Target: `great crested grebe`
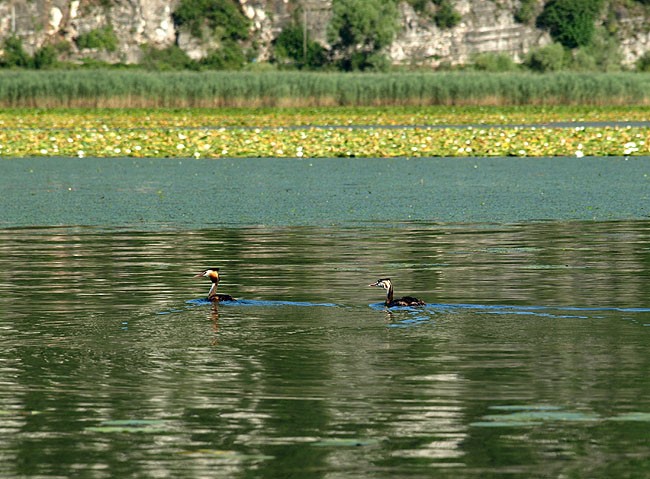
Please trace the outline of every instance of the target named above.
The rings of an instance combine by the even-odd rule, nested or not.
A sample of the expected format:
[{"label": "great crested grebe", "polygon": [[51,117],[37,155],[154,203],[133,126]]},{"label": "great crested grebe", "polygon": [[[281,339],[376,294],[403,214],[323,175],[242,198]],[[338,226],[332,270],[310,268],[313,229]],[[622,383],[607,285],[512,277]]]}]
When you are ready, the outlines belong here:
[{"label": "great crested grebe", "polygon": [[194,277],[207,277],[212,281],[212,285],[207,298],[210,301],[214,302],[231,301],[235,301],[236,299],[229,295],[225,294],[218,294],[216,293],[219,281],[220,281],[219,268],[209,268],[198,274]]},{"label": "great crested grebe", "polygon": [[401,306],[420,306],[425,305],[425,302],[417,298],[409,296],[405,296],[397,299],[393,299],[393,286],[390,278],[383,278],[374,283],[369,285],[370,286],[382,287],[387,290],[387,295],[385,303],[386,307]]}]

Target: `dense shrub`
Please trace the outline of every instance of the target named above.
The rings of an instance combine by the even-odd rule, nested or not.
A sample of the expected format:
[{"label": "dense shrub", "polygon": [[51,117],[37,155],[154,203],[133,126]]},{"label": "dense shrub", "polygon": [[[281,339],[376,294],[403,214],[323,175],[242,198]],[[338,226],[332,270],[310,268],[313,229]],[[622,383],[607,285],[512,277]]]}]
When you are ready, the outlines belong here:
[{"label": "dense shrub", "polygon": [[521,0],[519,7],[515,10],[514,14],[514,18],[517,22],[525,24],[530,23],[534,19],[537,10],[536,6],[537,4],[536,0]]},{"label": "dense shrub", "polygon": [[317,42],[311,40],[308,34],[305,38],[305,33],[302,27],[294,24],[289,26],[284,29],[273,42],[274,52],[274,58],[276,62],[283,63],[288,61],[299,69],[308,68],[312,69],[321,67],[327,62],[327,54],[324,48]]},{"label": "dense shrub", "polygon": [[39,69],[45,69],[53,67],[58,63],[57,58],[57,51],[55,47],[50,45],[46,45],[41,48],[35,52],[33,59],[33,64],[34,68]]},{"label": "dense shrub", "polygon": [[604,28],[598,28],[589,45],[580,48],[574,53],[572,68],[586,70],[594,70],[606,72],[615,72],[620,71],[623,58],[620,49],[620,45],[615,37],[609,35]]},{"label": "dense shrub", "polygon": [[241,47],[233,40],[227,39],[222,41],[220,48],[212,51],[204,58],[199,61],[200,66],[207,69],[222,70],[239,70],[244,66],[246,59]]},{"label": "dense shrub", "polygon": [[96,49],[105,50],[109,52],[116,52],[118,45],[118,40],[111,24],[103,27],[89,31],[89,32],[80,34],[76,39],[77,46],[81,49]]},{"label": "dense shrub", "polygon": [[505,54],[484,53],[474,56],[472,59],[472,65],[474,69],[482,71],[495,72],[501,72],[512,71],[518,69],[518,66],[511,57]]},{"label": "dense shrub", "polygon": [[601,9],[603,0],[549,0],[537,20],[537,26],[548,29],[553,39],[568,48],[573,48],[588,45],[592,38],[595,27],[595,21]]},{"label": "dense shrub", "polygon": [[407,0],[407,1],[413,8],[416,12],[421,13],[425,13],[429,7],[431,0]]},{"label": "dense shrub", "polygon": [[433,18],[437,26],[442,29],[449,29],[454,27],[461,21],[461,16],[454,8],[450,0],[439,0],[435,2],[438,4],[438,8]]},{"label": "dense shrub", "polygon": [[549,45],[532,50],[528,54],[524,62],[525,65],[532,70],[538,72],[552,72],[562,70],[566,64],[566,53],[561,44],[554,43]]},{"label": "dense shrub", "polygon": [[177,26],[186,26],[192,35],[201,39],[203,35],[202,27],[206,26],[212,30],[220,29],[220,38],[238,40],[247,39],[250,22],[242,13],[238,3],[232,0],[181,0],[177,7],[172,14],[173,20]]},{"label": "dense shrub", "polygon": [[7,68],[13,68],[17,67],[22,68],[27,68],[32,66],[32,59],[23,48],[22,40],[17,37],[13,36],[5,39],[3,46],[4,53],[0,59],[0,66]]},{"label": "dense shrub", "polygon": [[650,72],[650,51],[648,51],[641,57],[640,57],[636,64],[637,70],[641,72]]},{"label": "dense shrub", "polygon": [[190,58],[182,49],[175,45],[169,47],[164,49],[160,49],[146,44],[142,49],[143,55],[139,65],[147,70],[166,71],[188,69],[196,70],[198,67],[197,63]]}]

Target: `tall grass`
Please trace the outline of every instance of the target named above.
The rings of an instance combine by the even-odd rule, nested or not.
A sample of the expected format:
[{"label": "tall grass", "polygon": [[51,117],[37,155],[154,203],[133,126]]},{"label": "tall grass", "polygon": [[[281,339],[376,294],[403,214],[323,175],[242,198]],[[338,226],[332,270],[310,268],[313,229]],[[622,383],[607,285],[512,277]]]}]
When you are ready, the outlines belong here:
[{"label": "tall grass", "polygon": [[448,105],[541,105],[545,104],[624,105],[650,104],[650,74],[636,73],[599,74],[589,73],[557,73],[553,74],[461,72],[361,74],[289,72],[148,72],[133,70],[104,70],[58,71],[0,71],[0,107],[183,107],[333,106]]}]

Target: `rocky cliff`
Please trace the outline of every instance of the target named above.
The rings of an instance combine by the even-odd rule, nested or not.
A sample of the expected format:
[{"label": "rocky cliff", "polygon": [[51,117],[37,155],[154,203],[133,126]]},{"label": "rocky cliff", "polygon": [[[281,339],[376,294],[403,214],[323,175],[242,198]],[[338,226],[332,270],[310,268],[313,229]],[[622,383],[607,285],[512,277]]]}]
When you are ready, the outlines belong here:
[{"label": "rocky cliff", "polygon": [[[61,59],[72,61],[89,58],[112,62],[137,63],[142,57],[142,47],[146,45],[162,48],[176,44],[194,59],[204,57],[215,44],[210,39],[202,40],[175,26],[171,15],[180,0],[5,0],[0,3],[0,40],[12,36],[20,37],[27,52],[32,53],[45,45],[54,45]],[[467,62],[476,53],[504,53],[519,61],[532,48],[545,45],[551,41],[547,33],[533,26],[516,22],[513,16],[521,0],[454,0],[454,7],[461,16],[461,23],[450,29],[439,29],[429,17],[418,14],[407,1],[400,4],[400,18],[402,27],[391,46],[388,53],[394,63],[437,66],[441,63],[460,64]],[[251,20],[251,41],[255,43],[260,62],[269,58],[271,42],[295,16],[297,5],[301,7],[300,21],[306,24],[312,38],[326,45],[326,31],[331,12],[331,0],[238,0],[244,15]],[[650,48],[650,29],[645,15],[622,10],[617,13],[617,34],[625,64],[632,64]],[[80,48],[78,37],[108,26],[115,32],[116,44],[115,48]]]}]

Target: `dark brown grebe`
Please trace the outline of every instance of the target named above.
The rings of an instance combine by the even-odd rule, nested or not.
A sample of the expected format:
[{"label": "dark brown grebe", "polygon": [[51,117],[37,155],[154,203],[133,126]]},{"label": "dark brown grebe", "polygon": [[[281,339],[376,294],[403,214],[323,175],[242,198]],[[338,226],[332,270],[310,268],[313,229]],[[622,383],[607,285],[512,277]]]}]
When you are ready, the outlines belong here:
[{"label": "dark brown grebe", "polygon": [[406,296],[397,299],[393,299],[393,286],[390,278],[383,278],[385,279],[380,279],[376,282],[368,286],[372,286],[381,287],[387,290],[387,295],[385,303],[386,307],[401,306],[421,306],[426,304],[422,300],[410,296]]},{"label": "dark brown grebe", "polygon": [[207,299],[212,302],[235,301],[236,299],[229,295],[225,294],[218,294],[216,293],[219,281],[220,281],[219,268],[210,268],[196,275],[195,277],[207,277],[211,280],[212,284],[210,291],[209,291]]}]

